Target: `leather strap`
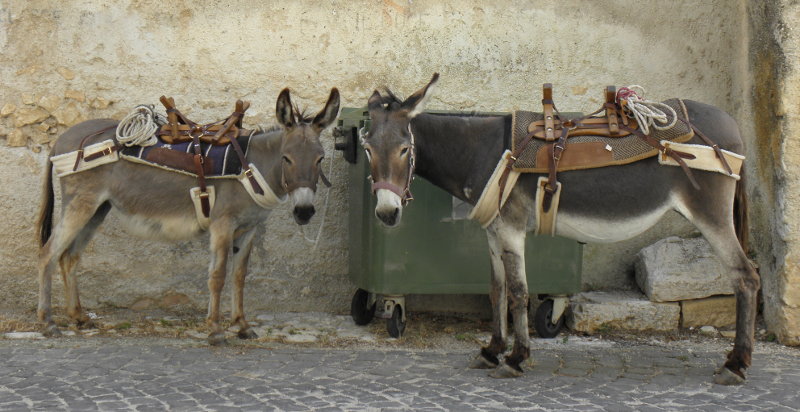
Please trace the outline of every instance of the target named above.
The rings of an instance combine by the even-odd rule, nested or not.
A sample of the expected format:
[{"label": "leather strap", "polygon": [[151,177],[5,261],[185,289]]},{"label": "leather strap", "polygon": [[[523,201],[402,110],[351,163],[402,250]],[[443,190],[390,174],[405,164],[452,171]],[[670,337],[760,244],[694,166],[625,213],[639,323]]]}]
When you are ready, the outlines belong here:
[{"label": "leather strap", "polygon": [[547,141],[551,141],[555,140],[554,133],[555,128],[554,119],[554,102],[552,98],[552,83],[545,83],[543,86],[543,97],[542,102],[543,106],[544,124],[545,138]]},{"label": "leather strap", "polygon": [[205,156],[203,156],[199,138],[199,133],[193,136],[192,146],[194,154],[194,162],[197,175],[198,184],[200,191],[199,197],[200,195],[201,210],[205,218],[210,218],[210,205],[205,178],[205,174],[203,165]]},{"label": "leather strap", "polygon": [[[82,160],[90,161],[102,156],[95,154],[93,154],[85,158],[84,157],[84,149],[85,145],[90,138],[97,136],[117,127],[117,124],[116,124],[92,133],[84,137],[80,141],[75,163],[73,167],[73,172],[76,171],[79,165]],[[112,137],[115,143],[114,150],[119,150],[118,143],[116,137]]]}]

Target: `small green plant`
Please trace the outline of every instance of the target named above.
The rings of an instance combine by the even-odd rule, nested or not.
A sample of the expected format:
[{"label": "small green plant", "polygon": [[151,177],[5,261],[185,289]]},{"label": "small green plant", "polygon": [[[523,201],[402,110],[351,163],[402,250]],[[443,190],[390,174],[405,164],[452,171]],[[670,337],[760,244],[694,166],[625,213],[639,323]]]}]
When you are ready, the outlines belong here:
[{"label": "small green plant", "polygon": [[766,337],[765,339],[769,342],[774,342],[778,339],[777,338],[776,334],[772,333],[769,333]]},{"label": "small green plant", "polygon": [[456,340],[461,341],[470,341],[474,340],[474,336],[470,333],[459,333],[455,335]]},{"label": "small green plant", "polygon": [[677,359],[682,361],[685,362],[689,360],[688,356],[684,355],[679,355],[681,356],[677,356]]},{"label": "small green plant", "polygon": [[131,328],[132,326],[132,324],[131,323],[126,321],[127,322],[122,322],[115,325],[114,328],[118,330],[126,330]]},{"label": "small green plant", "polygon": [[612,326],[607,323],[602,323],[596,330],[596,332],[601,334],[608,333],[612,330]]},{"label": "small green plant", "polygon": [[165,319],[161,319],[160,322],[161,326],[167,327],[171,326],[171,322]]},{"label": "small green plant", "polygon": [[567,344],[569,340],[569,336],[567,335],[565,335],[562,339],[562,344]]}]

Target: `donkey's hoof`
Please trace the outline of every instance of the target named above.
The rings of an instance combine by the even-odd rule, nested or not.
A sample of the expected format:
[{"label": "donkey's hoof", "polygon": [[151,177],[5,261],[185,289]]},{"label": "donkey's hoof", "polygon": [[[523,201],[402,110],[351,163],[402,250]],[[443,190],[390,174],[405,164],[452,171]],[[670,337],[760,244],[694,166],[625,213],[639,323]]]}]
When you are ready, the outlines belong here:
[{"label": "donkey's hoof", "polygon": [[745,379],[741,376],[733,372],[726,367],[722,366],[720,369],[715,372],[714,377],[714,383],[722,385],[740,385],[744,383]]},{"label": "donkey's hoof", "polygon": [[62,336],[62,333],[58,327],[54,324],[50,324],[45,327],[45,328],[42,333],[44,337],[58,337]]},{"label": "donkey's hoof", "polygon": [[499,365],[496,363],[494,363],[485,358],[480,352],[470,363],[468,366],[471,369],[494,369]]},{"label": "donkey's hoof", "polygon": [[216,333],[212,333],[208,336],[207,340],[210,345],[214,346],[218,346],[225,345],[228,343],[225,337],[224,333],[218,332]]},{"label": "donkey's hoof", "polygon": [[489,373],[489,377],[500,379],[512,378],[521,377],[523,374],[522,370],[517,369],[512,367],[505,363],[504,363]]},{"label": "donkey's hoof", "polygon": [[258,337],[257,333],[256,333],[250,328],[245,329],[239,330],[237,334],[238,338],[243,339],[257,339]]}]

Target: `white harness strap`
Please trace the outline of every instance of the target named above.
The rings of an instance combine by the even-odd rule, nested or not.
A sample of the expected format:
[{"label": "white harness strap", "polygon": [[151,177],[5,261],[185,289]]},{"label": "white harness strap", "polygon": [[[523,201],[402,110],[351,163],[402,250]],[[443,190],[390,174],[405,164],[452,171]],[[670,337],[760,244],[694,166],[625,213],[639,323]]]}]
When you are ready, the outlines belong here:
[{"label": "white harness strap", "polygon": [[489,180],[484,188],[480,197],[467,218],[477,220],[484,229],[496,218],[499,213],[499,209],[506,201],[518,179],[520,172],[512,170],[508,175],[502,201],[498,201],[500,194],[500,189],[498,181],[506,168],[511,154],[511,150],[506,150],[501,157],[499,162]]},{"label": "white harness strap", "polygon": [[272,208],[279,204],[285,202],[287,199],[287,195],[282,198],[277,197],[271,188],[267,183],[257,168],[251,163],[249,163],[250,170],[252,175],[263,190],[263,194],[256,193],[251,182],[245,173],[243,173],[237,177],[240,182],[256,204],[263,208]]}]

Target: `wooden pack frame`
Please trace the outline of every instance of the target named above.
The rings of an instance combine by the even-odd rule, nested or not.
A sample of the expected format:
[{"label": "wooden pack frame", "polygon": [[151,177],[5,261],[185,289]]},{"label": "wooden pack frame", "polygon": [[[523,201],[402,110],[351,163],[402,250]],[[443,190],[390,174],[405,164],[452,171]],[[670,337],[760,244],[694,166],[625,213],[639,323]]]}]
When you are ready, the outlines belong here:
[{"label": "wooden pack frame", "polygon": [[251,104],[237,99],[234,111],[228,118],[216,122],[205,124],[199,124],[189,119],[175,107],[174,98],[161,96],[160,100],[166,109],[168,122],[158,130],[157,136],[166,143],[174,144],[192,141],[194,137],[198,137],[200,141],[216,145],[228,145],[232,139],[251,134],[251,130],[242,129],[242,121],[244,114]]}]

